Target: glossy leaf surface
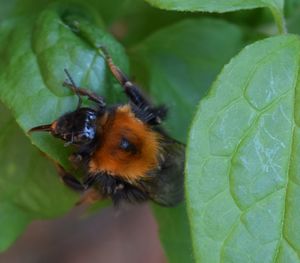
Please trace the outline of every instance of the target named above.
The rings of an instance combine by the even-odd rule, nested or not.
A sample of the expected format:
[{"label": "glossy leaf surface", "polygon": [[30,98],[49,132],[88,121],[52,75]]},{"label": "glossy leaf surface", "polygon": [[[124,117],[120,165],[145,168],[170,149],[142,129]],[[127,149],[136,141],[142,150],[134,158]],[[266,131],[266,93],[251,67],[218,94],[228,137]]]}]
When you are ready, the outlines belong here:
[{"label": "glossy leaf surface", "polygon": [[299,168],[300,131],[299,126],[299,75],[300,41],[297,36],[286,36],[270,38],[247,47],[226,66],[215,82],[208,96],[201,101],[190,134],[188,151],[186,187],[188,200],[188,209],[193,231],[194,250],[198,262],[294,262],[299,262],[300,243]]}]

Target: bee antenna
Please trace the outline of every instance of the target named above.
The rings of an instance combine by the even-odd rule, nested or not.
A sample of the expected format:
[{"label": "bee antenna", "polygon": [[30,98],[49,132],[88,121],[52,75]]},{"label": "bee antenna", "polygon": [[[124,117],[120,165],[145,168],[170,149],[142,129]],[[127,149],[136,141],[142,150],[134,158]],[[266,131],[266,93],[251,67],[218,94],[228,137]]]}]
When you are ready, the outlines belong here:
[{"label": "bee antenna", "polygon": [[73,87],[73,88],[77,88],[77,87],[74,81],[73,80],[73,79],[67,69],[65,67],[64,71],[69,79]]},{"label": "bee antenna", "polygon": [[81,107],[82,101],[81,97],[77,90],[78,88],[75,83],[73,79],[67,69],[65,67],[64,71],[66,74],[71,84],[70,86],[72,90],[78,97],[78,104],[77,109],[79,109]]}]

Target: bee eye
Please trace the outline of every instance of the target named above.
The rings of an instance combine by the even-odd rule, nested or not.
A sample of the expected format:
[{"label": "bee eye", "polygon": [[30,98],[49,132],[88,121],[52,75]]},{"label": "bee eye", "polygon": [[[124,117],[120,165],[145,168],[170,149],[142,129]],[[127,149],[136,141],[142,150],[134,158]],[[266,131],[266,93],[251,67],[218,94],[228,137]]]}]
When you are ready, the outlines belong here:
[{"label": "bee eye", "polygon": [[126,139],[127,138],[122,137],[119,144],[119,148],[127,152],[136,153],[137,149],[136,150],[136,146]]},{"label": "bee eye", "polygon": [[126,138],[122,138],[120,142],[119,147],[124,150],[128,150],[130,148],[130,144],[128,140]]}]

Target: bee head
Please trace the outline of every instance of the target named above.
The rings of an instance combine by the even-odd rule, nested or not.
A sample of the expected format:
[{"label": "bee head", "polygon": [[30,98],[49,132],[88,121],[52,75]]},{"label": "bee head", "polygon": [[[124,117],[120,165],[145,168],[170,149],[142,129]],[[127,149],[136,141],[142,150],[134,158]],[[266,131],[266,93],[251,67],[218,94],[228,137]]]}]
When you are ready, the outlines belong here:
[{"label": "bee head", "polygon": [[96,133],[96,123],[97,113],[93,110],[89,108],[79,108],[78,110],[64,114],[59,118],[51,123],[52,124],[43,125],[32,128],[29,132],[33,132],[40,131],[50,132],[53,136],[61,139],[67,143],[77,145],[83,145],[91,143],[95,139]]}]

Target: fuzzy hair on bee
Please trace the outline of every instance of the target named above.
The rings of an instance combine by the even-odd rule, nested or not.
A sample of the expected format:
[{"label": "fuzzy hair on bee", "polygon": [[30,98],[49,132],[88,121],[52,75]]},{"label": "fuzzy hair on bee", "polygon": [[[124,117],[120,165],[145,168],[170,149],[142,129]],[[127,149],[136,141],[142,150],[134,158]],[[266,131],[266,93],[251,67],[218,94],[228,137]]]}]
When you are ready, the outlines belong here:
[{"label": "fuzzy hair on bee", "polygon": [[[111,72],[121,85],[130,102],[124,104],[107,106],[102,97],[84,88],[77,87],[69,73],[66,69],[65,72],[69,80],[64,82],[63,86],[70,88],[78,98],[78,104],[75,110],[64,114],[50,124],[33,127],[29,132],[44,131],[64,141],[66,145],[74,145],[76,150],[69,158],[74,167],[81,167],[84,172],[83,179],[79,180],[61,166],[56,164],[58,172],[64,183],[73,189],[85,192],[80,202],[90,202],[105,198],[111,198],[114,204],[118,204],[122,201],[136,203],[151,200],[161,205],[168,206],[173,206],[179,203],[183,198],[183,179],[185,155],[185,146],[168,136],[159,125],[166,119],[167,111],[164,106],[154,106],[117,66],[113,62],[105,47],[98,49],[104,57]],[[94,103],[94,107],[82,107],[82,95]]]}]

